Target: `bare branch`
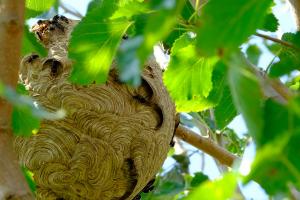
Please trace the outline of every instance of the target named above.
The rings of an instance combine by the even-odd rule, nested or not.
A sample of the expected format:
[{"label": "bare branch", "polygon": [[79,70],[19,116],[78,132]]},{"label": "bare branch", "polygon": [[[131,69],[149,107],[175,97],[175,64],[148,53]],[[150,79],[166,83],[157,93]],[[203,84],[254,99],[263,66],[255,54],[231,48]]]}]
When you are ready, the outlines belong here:
[{"label": "bare branch", "polygon": [[300,50],[300,48],[299,48],[292,44],[288,42],[281,40],[277,38],[274,38],[270,36],[258,33],[253,34],[255,35],[262,38],[278,43],[284,46],[298,50]]},{"label": "bare branch", "polygon": [[[17,83],[21,48],[24,19],[24,0],[0,0],[0,20],[1,24],[0,29],[0,42],[1,46],[0,51],[0,81],[9,86],[15,87]],[[33,199],[32,195],[22,174],[15,154],[14,153],[12,145],[13,141],[13,135],[10,127],[10,123],[12,108],[8,102],[0,98],[0,157],[1,155],[0,164],[0,199]]]},{"label": "bare branch", "polygon": [[208,154],[215,158],[221,163],[228,166],[232,166],[235,160],[236,161],[240,159],[240,158],[231,153],[225,149],[221,147],[210,139],[203,137],[199,135],[187,128],[181,125],[180,124],[176,130],[175,135],[179,138],[188,143]]}]

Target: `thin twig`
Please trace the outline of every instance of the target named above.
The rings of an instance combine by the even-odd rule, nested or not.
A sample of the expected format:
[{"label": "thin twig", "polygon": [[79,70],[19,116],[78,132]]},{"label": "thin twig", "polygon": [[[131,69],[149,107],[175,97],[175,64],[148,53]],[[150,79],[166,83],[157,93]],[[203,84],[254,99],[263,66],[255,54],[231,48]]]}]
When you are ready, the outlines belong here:
[{"label": "thin twig", "polygon": [[260,33],[256,33],[253,35],[255,35],[262,38],[275,42],[287,47],[295,49],[300,51],[300,48],[297,47],[291,43],[281,40],[277,38],[276,38],[266,35]]},{"label": "thin twig", "polygon": [[269,83],[272,87],[280,96],[282,98],[287,102],[293,97],[292,93],[289,89],[289,88],[284,85],[280,80],[276,79],[271,79],[267,77],[268,78],[266,78]]},{"label": "thin twig", "polygon": [[[1,8],[0,15],[1,22],[0,31],[0,41],[1,45],[0,52],[0,81],[4,84],[14,88],[17,84],[18,76],[19,63],[21,56],[21,47],[23,34],[25,2],[24,0],[0,0],[0,7]],[[0,162],[0,199],[21,199],[23,200],[34,199],[22,173],[15,153],[13,149],[13,143],[14,139],[11,127],[11,120],[12,106],[5,100],[0,97],[0,153],[1,157]]]},{"label": "thin twig", "polygon": [[265,72],[269,72],[270,69],[276,58],[277,58],[281,51],[281,48],[278,52],[277,51],[275,55],[269,64],[268,65],[265,71]]},{"label": "thin twig", "polygon": [[188,143],[208,154],[215,158],[221,163],[228,166],[232,166],[235,161],[240,160],[240,158],[221,147],[213,141],[210,139],[203,137],[199,135],[187,128],[181,125],[180,124],[176,130],[175,135],[179,138]]}]

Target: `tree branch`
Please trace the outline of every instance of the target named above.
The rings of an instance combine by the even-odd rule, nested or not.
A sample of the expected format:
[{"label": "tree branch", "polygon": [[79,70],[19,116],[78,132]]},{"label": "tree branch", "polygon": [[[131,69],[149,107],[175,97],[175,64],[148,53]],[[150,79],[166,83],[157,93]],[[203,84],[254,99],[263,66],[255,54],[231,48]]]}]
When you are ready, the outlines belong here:
[{"label": "tree branch", "polygon": [[[24,19],[24,7],[25,5],[24,0],[0,0],[0,42],[1,46],[0,51],[0,81],[14,88],[16,86],[18,78],[18,73],[20,57]],[[0,98],[0,157],[0,199],[33,199],[30,191],[21,171],[15,154],[13,150],[13,135],[10,127],[10,123],[12,108],[8,102]]]},{"label": "tree branch", "polygon": [[[224,164],[231,167],[235,160],[239,160],[240,158],[232,154],[215,143],[211,140],[203,137],[184,127],[180,125],[176,130],[175,135],[179,138],[183,140],[215,158],[220,161],[220,163]],[[260,81],[264,91],[264,95],[269,98],[272,98],[282,103],[286,103],[291,96],[291,94],[289,91],[280,81],[271,79],[264,75],[257,69],[253,67],[252,69],[254,73]],[[299,48],[287,42],[258,33],[254,35],[279,43],[285,46],[299,50]],[[300,0],[289,0],[294,7],[295,13],[297,17],[298,29],[300,29]],[[197,0],[190,0],[190,1],[195,9]]]},{"label": "tree branch", "polygon": [[300,0],[289,0],[290,3],[294,11],[296,22],[298,31],[299,29],[300,31]]},{"label": "tree branch", "polygon": [[210,139],[202,137],[189,129],[181,125],[180,124],[176,130],[175,135],[175,136],[190,144],[215,158],[221,163],[228,166],[232,166],[234,162],[235,161],[241,159],[225,149],[221,147]]},{"label": "tree branch", "polygon": [[275,38],[274,38],[270,36],[258,33],[253,34],[255,35],[262,38],[278,43],[284,46],[298,50],[300,50],[299,48],[292,44],[288,42]]}]

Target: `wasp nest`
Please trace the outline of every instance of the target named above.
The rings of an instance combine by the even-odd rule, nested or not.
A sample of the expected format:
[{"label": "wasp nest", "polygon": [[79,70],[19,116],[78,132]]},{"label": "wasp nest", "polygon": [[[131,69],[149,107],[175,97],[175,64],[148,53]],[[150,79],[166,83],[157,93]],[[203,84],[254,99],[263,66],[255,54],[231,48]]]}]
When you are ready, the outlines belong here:
[{"label": "wasp nest", "polygon": [[70,33],[76,22],[61,16],[56,16],[50,20],[39,21],[33,28],[40,42],[49,50],[48,57],[42,58],[34,54],[23,58],[20,74],[20,79],[26,86],[31,96],[42,106],[51,112],[63,108],[67,113],[64,119],[55,121],[43,120],[38,133],[28,138],[18,137],[15,144],[21,163],[34,173],[34,179],[37,185],[36,199],[88,199],[92,200],[97,199],[105,200],[118,199],[138,199],[140,191],[148,191],[150,184],[166,158],[174,132],[175,124],[175,108],[162,82],[162,72],[155,60],[150,60],[146,63],[142,76],[142,85],[137,88],[132,88],[119,82],[115,67],[116,63],[112,65],[107,82],[101,85],[93,84],[83,86],[70,83],[68,78],[72,69],[72,62],[67,59],[67,46]]}]

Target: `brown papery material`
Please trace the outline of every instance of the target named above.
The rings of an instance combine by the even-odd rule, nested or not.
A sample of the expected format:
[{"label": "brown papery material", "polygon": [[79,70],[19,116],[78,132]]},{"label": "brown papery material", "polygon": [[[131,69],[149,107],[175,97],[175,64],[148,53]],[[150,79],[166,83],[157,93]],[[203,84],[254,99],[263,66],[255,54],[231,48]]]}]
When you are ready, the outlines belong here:
[{"label": "brown papery material", "polygon": [[104,85],[92,84],[82,86],[70,83],[68,80],[73,63],[67,58],[67,44],[71,30],[76,23],[68,19],[56,16],[54,20],[40,21],[34,28],[37,36],[49,51],[48,57],[42,59],[36,55],[31,55],[23,59],[20,77],[35,100],[49,111],[54,111],[58,109],[64,109],[67,113],[65,118],[57,121],[43,120],[38,133],[28,138],[18,137],[14,146],[19,154],[19,159],[27,168],[33,172],[37,187],[37,199],[99,199],[103,200],[120,199],[132,199],[141,192],[148,182],[152,180],[161,167],[168,153],[174,132],[175,124],[175,107],[168,94],[162,82],[162,72],[155,60],[150,60],[146,63],[142,76],[142,83],[140,87],[133,88],[119,82],[114,62],[111,68],[108,80]]}]

